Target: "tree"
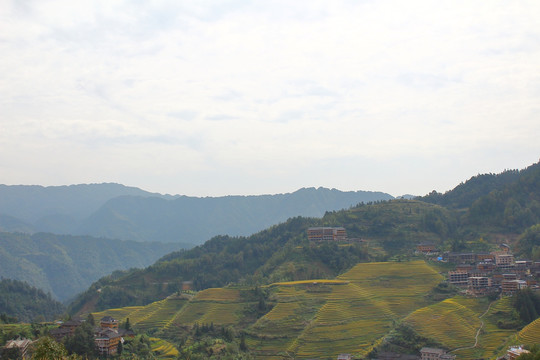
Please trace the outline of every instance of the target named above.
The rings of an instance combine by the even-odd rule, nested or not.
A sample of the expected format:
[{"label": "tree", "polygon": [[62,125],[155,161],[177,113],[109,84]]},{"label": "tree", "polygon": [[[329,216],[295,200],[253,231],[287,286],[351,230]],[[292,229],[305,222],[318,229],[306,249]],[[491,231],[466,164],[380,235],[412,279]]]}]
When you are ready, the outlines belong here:
[{"label": "tree", "polygon": [[93,313],[89,313],[86,320],[86,323],[90,324],[92,327],[95,326],[95,320],[92,314]]},{"label": "tree", "polygon": [[131,326],[130,323],[129,318],[126,318],[126,320],[124,324],[123,323],[123,328],[128,331],[131,330]]},{"label": "tree", "polygon": [[85,322],[76,329],[73,335],[68,337],[65,341],[65,346],[67,350],[70,354],[74,353],[89,358],[93,358],[97,355],[96,352],[94,337],[93,328],[89,323]]},{"label": "tree", "polygon": [[57,360],[62,359],[67,356],[67,352],[65,348],[62,344],[56,342],[50,337],[42,337],[38,342],[32,357],[33,360]]}]

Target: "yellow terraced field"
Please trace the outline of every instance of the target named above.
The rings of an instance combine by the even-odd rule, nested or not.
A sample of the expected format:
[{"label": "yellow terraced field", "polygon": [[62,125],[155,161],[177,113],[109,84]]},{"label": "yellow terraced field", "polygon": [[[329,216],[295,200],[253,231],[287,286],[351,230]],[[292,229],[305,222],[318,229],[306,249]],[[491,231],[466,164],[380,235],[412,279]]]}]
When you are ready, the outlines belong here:
[{"label": "yellow terraced field", "polygon": [[519,333],[518,336],[519,341],[525,344],[540,344],[540,318],[525,326]]},{"label": "yellow terraced field", "polygon": [[175,346],[168,342],[162,339],[150,337],[151,349],[155,356],[156,355],[158,359],[175,359],[178,357],[179,353]]},{"label": "yellow terraced field", "polygon": [[326,285],[324,284],[333,285],[341,285],[349,283],[347,281],[331,279],[315,279],[313,280],[302,280],[298,281],[282,282],[274,283],[269,286],[286,286],[307,285]]},{"label": "yellow terraced field", "polygon": [[448,348],[452,349],[460,347],[470,346],[474,345],[476,333],[482,322],[478,319],[479,314],[460,302],[466,299],[459,297],[448,299],[436,304],[416,310],[410,315],[406,317],[405,322],[412,326],[419,334],[429,338],[433,338]]},{"label": "yellow terraced field", "polygon": [[158,307],[155,308],[155,311],[148,313],[149,315],[139,320],[136,324],[136,328],[143,330],[154,328],[163,328],[169,325],[171,321],[175,316],[183,307],[188,301],[184,299],[173,298],[171,299],[166,299],[160,303]]},{"label": "yellow terraced field", "polygon": [[410,262],[361,263],[346,273],[337,278],[350,281],[358,286],[364,291],[371,294],[375,298],[379,299],[380,305],[391,311],[397,316],[403,316],[416,309],[426,293],[443,280],[442,276],[423,261],[414,261]]},{"label": "yellow terraced field", "polygon": [[[284,353],[296,358],[336,357],[339,353],[347,352],[362,356],[367,354],[384,336],[390,330],[393,319],[398,319],[416,309],[424,299],[424,295],[444,278],[422,261],[397,263],[371,263],[359,264],[348,272],[338,277],[337,281],[325,281],[317,280],[290,282],[273,284],[277,288],[276,295],[278,302],[274,309],[250,328],[248,344],[261,346],[260,356],[261,360]],[[312,312],[301,315],[296,312],[308,308]],[[265,337],[271,340],[271,344],[263,345]],[[311,307],[306,306],[306,300],[313,303]]]},{"label": "yellow terraced field", "polygon": [[119,308],[113,309],[109,309],[104,311],[93,313],[95,320],[98,321],[105,316],[110,316],[121,322],[125,321],[126,318],[130,318],[130,314],[131,314],[144,308],[143,306],[133,306],[129,307]]},{"label": "yellow terraced field", "polygon": [[[512,343],[508,343],[515,337],[515,331],[511,329],[501,329],[497,326],[497,322],[500,318],[500,313],[511,313],[513,310],[510,303],[510,298],[508,297],[495,301],[491,306],[489,311],[482,319],[484,326],[479,336],[479,340],[476,348],[472,349],[460,350],[455,352],[458,358],[467,359],[474,359],[483,358],[490,359],[502,356],[507,348]],[[476,301],[476,311],[479,317],[484,312],[487,306],[486,299],[467,299],[460,302],[465,305],[467,300],[472,308],[474,307],[473,301]]]},{"label": "yellow terraced field", "polygon": [[240,301],[240,291],[236,289],[220,288],[211,288],[202,291],[197,294],[196,298],[197,300],[216,301]]}]

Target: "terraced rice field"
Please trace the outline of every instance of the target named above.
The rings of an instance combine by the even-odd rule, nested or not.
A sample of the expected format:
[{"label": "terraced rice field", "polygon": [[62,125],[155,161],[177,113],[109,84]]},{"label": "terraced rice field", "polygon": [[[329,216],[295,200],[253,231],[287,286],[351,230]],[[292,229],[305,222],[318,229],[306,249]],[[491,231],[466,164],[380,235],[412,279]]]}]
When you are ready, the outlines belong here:
[{"label": "terraced rice field", "polygon": [[486,358],[494,358],[503,354],[508,346],[507,342],[515,335],[515,331],[510,329],[501,329],[497,326],[497,322],[500,318],[500,313],[511,313],[513,309],[510,302],[510,298],[506,297],[499,300],[492,304],[488,313],[482,319],[484,322],[484,327],[482,332],[480,333],[477,350],[470,349],[472,350],[459,351],[455,353],[458,357],[467,359]]},{"label": "terraced rice field", "polygon": [[162,339],[150,337],[149,339],[151,344],[151,348],[152,352],[156,355],[158,359],[175,359],[178,357],[179,353],[175,346],[168,342]]},{"label": "terraced rice field", "polygon": [[240,300],[240,291],[236,289],[222,288],[210,288],[199,292],[196,297],[197,300],[202,301],[226,301],[235,302]]},{"label": "terraced rice field", "polygon": [[[360,264],[341,276],[335,281],[312,280],[308,281],[273,284],[278,287],[278,305],[250,328],[248,345],[260,350],[259,355],[264,358],[287,354],[296,358],[336,357],[339,353],[351,353],[362,356],[371,351],[391,328],[392,319],[397,319],[417,308],[424,295],[442,280],[441,276],[422,261],[397,263],[372,263]],[[302,315],[298,314],[300,309],[310,309]],[[311,301],[311,307],[306,303]]]},{"label": "terraced rice field", "polygon": [[338,279],[350,281],[359,286],[365,291],[385,302],[389,309],[398,316],[405,316],[413,310],[417,308],[423,299],[423,296],[428,292],[444,278],[423,261],[413,261],[411,262],[397,262],[369,263],[359,264],[348,272],[338,277]]},{"label": "terraced rice field", "polygon": [[236,324],[242,320],[242,313],[246,305],[242,300],[240,291],[236,289],[220,288],[214,288],[205,290],[200,292],[178,312],[175,315],[166,326],[191,326],[196,323],[202,324],[207,323],[213,323],[216,325],[227,325]]},{"label": "terraced rice field", "polygon": [[[110,316],[114,318],[120,322],[124,322],[126,318],[129,318],[131,313],[142,309],[145,306],[134,306],[130,307],[118,308],[113,309],[109,309],[104,311],[93,313],[95,320],[98,321],[105,316]],[[130,321],[131,323],[131,318]]]},{"label": "terraced rice field", "polygon": [[405,319],[405,322],[412,326],[419,334],[436,340],[448,348],[452,349],[462,347],[474,345],[476,333],[482,322],[478,319],[479,314],[461,303],[464,299],[460,297],[455,297],[430,306],[419,309],[415,311]]},{"label": "terraced rice field", "polygon": [[525,326],[518,334],[518,339],[521,343],[526,344],[540,344],[540,318]]},{"label": "terraced rice field", "polygon": [[187,300],[178,298],[169,298],[155,302],[145,306],[137,306],[106,310],[101,312],[93,313],[94,318],[98,321],[105,316],[111,316],[120,322],[124,322],[128,317],[135,330],[146,330],[152,328],[161,328],[167,326],[172,319],[185,304],[186,304]]}]

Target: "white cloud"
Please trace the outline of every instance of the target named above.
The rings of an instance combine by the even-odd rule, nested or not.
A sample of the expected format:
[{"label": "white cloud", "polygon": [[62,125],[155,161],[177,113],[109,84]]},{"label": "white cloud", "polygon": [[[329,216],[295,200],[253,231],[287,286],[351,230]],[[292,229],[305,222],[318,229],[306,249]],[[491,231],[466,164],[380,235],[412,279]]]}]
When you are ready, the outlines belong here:
[{"label": "white cloud", "polygon": [[[292,191],[298,186],[322,185],[346,189],[374,189],[397,193],[448,189],[477,172],[522,167],[538,160],[540,73],[540,29],[534,14],[540,13],[538,2],[470,1],[371,1],[175,2],[41,1],[20,3],[16,1],[0,3],[0,51],[8,56],[0,57],[0,147],[5,183],[53,183],[119,181],[157,191],[204,195]],[[320,163],[332,166],[335,177],[315,172]],[[364,176],[354,169],[372,167],[374,176]],[[404,173],[391,175],[385,166]]]}]

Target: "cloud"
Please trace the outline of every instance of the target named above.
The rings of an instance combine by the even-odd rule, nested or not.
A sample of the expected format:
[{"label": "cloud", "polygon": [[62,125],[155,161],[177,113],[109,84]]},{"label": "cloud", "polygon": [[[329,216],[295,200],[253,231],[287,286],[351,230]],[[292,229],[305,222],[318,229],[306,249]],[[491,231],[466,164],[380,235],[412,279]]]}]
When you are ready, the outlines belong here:
[{"label": "cloud", "polygon": [[[132,170],[144,165],[147,173],[162,174],[167,162],[196,172],[192,176],[183,172],[181,189],[160,189],[158,177],[143,177],[155,191],[207,194],[272,192],[253,185],[266,175],[269,185],[288,183],[336,187],[340,184],[319,184],[300,170],[335,161],[342,188],[361,189],[363,177],[347,168],[407,164],[439,167],[440,163],[453,164],[466,155],[472,158],[470,166],[459,170],[460,181],[477,171],[473,166],[488,163],[500,168],[523,166],[537,160],[540,147],[534,135],[540,132],[538,100],[540,95],[540,33],[535,16],[540,10],[537,1],[516,2],[410,1],[339,1],[257,2],[253,1],[183,2],[90,1],[1,2],[0,51],[8,56],[0,57],[0,150],[5,158],[18,158],[18,163],[0,159],[0,165],[10,169],[5,175],[5,182],[42,182],[32,158],[44,158],[61,178],[85,183],[84,173],[69,173],[69,167],[85,159],[92,174],[102,174],[103,181],[119,181],[135,175]],[[222,175],[226,171],[253,176],[252,183],[230,174],[228,182],[202,182],[201,176],[215,177],[213,170]],[[444,179],[430,179],[430,185],[380,183],[390,187],[409,186],[432,188]],[[521,160],[515,166],[499,155],[488,161],[487,149]],[[98,146],[108,165],[92,160]],[[64,167],[48,160],[62,153]],[[163,162],[152,162],[145,154],[160,155]],[[116,162],[115,179],[106,178]],[[285,173],[299,177],[292,181]]]}]

